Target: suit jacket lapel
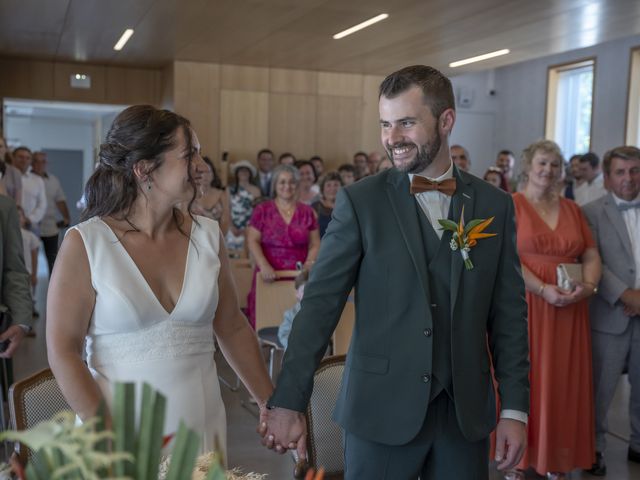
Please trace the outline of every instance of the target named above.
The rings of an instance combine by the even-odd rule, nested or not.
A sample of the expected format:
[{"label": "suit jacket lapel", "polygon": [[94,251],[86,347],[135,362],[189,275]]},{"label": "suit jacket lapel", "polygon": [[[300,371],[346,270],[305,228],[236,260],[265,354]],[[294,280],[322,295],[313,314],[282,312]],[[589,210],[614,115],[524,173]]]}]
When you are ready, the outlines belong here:
[{"label": "suit jacket lapel", "polygon": [[629,257],[633,258],[632,248],[630,242],[629,233],[621,213],[616,204],[611,194],[609,192],[604,199],[604,211],[611,222],[614,228],[620,237],[623,244]]},{"label": "suit jacket lapel", "polygon": [[401,233],[417,271],[419,278],[427,299],[429,299],[429,291],[427,271],[427,266],[421,230],[418,221],[414,196],[409,193],[409,180],[407,174],[391,169],[388,174],[386,191],[391,205],[398,222]]},{"label": "suit jacket lapel", "polygon": [[[470,221],[473,217],[475,201],[475,193],[470,184],[472,179],[466,173],[460,172],[454,165],[454,176],[457,181],[456,186],[456,190],[452,198],[450,210],[452,220],[458,223],[464,206],[464,218],[465,224]],[[464,266],[464,262],[460,251],[454,251],[451,257],[451,282],[450,295],[451,315],[453,316],[455,309],[461,278]]]}]

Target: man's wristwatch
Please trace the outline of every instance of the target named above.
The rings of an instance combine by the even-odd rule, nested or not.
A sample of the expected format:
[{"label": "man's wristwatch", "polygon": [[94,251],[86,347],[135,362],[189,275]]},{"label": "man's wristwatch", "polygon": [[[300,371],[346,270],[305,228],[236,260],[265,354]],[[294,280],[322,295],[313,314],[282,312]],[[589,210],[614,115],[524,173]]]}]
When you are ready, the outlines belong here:
[{"label": "man's wristwatch", "polygon": [[29,334],[31,332],[33,328],[31,326],[23,324],[18,324],[17,326],[21,328],[24,332],[25,334]]}]

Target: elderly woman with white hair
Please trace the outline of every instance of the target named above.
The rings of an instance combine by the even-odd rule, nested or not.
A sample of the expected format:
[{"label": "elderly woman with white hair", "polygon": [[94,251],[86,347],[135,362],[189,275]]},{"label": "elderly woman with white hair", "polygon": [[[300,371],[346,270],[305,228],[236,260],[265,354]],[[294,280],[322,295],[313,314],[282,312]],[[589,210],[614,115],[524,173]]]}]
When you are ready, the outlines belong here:
[{"label": "elderly woman with white hair", "polygon": [[265,282],[275,281],[275,270],[296,270],[296,265],[302,263],[306,269],[310,268],[318,254],[320,239],[318,223],[315,213],[311,207],[298,201],[299,172],[295,167],[288,165],[280,165],[274,170],[271,191],[272,199],[261,203],[255,207],[247,231],[247,240],[249,249],[256,263],[252,288],[248,297],[248,315],[250,323],[255,327],[255,275],[260,274]]}]

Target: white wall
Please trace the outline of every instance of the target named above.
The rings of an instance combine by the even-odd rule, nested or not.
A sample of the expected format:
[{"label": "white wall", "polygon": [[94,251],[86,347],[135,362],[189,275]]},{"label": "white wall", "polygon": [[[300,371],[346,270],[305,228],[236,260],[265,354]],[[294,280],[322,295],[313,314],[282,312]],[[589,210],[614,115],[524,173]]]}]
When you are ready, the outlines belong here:
[{"label": "white wall", "polygon": [[[13,146],[22,145],[29,147],[32,151],[44,149],[60,149],[83,150],[83,177],[85,181],[93,170],[94,156],[94,122],[72,119],[19,117],[9,116],[6,118],[5,131],[7,139]],[[74,201],[78,199],[69,199]]]}]

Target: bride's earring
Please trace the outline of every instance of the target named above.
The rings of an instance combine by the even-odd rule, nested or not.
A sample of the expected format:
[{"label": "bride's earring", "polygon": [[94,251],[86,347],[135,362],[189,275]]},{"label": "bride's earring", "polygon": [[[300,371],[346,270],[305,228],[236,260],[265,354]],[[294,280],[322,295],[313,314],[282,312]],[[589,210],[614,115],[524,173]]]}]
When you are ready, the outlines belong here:
[{"label": "bride's earring", "polygon": [[149,177],[147,180],[147,190],[150,191],[152,187],[151,184],[151,180]]}]

